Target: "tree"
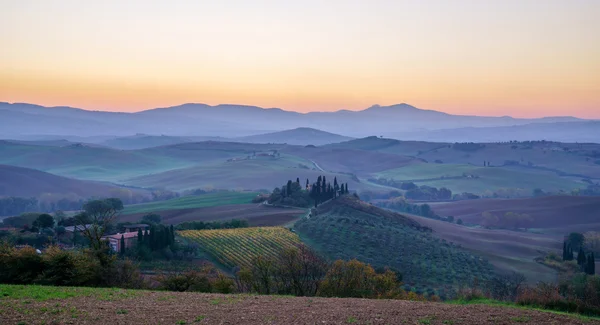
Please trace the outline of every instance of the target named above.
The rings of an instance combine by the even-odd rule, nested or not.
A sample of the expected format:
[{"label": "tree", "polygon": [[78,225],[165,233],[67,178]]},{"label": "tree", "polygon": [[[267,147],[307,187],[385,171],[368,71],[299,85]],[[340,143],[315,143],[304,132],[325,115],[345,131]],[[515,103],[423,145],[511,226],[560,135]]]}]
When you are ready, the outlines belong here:
[{"label": "tree", "polygon": [[125,254],[125,242],[124,235],[122,235],[120,239],[120,252],[121,256],[124,256]]},{"label": "tree", "polygon": [[578,249],[580,249],[584,243],[585,239],[584,235],[580,233],[572,232],[574,233],[570,233],[568,237],[568,240],[573,248]]},{"label": "tree", "polygon": [[459,225],[463,225],[463,220],[459,218],[456,223]]},{"label": "tree", "polygon": [[141,222],[141,223],[150,224],[148,225],[155,224],[160,224],[162,220],[161,216],[157,214],[151,213],[152,214],[148,214],[142,217]]},{"label": "tree", "polygon": [[173,245],[175,242],[175,237],[174,228],[172,224],[170,226],[170,245]]},{"label": "tree", "polygon": [[447,218],[448,222],[453,223],[454,221],[454,216],[448,216]]},{"label": "tree", "polygon": [[297,178],[296,182],[299,186],[300,184],[300,180],[301,179]]},{"label": "tree", "polygon": [[100,250],[104,244],[101,238],[104,234],[109,226],[114,222],[118,214],[123,208],[123,204],[121,200],[116,198],[108,198],[110,199],[88,201],[83,207],[84,213],[79,214],[75,217],[78,224],[82,228],[82,233],[88,240],[92,249],[96,250]]},{"label": "tree", "polygon": [[138,228],[137,237],[137,243],[139,248],[142,244],[143,245],[144,240],[143,233],[141,229],[142,228]]},{"label": "tree", "polygon": [[584,254],[583,248],[580,247],[578,254],[577,261],[578,265],[582,267],[583,268],[586,263],[587,260],[586,259],[585,252]]},{"label": "tree", "polygon": [[568,250],[567,243],[565,240],[563,243],[563,251],[562,255],[563,261],[567,261],[568,259]]},{"label": "tree", "polygon": [[150,248],[150,238],[148,229],[146,229],[144,233],[143,240],[144,245],[149,248]]},{"label": "tree", "polygon": [[587,274],[591,275],[595,275],[595,259],[593,251],[588,257],[587,266]]},{"label": "tree", "polygon": [[52,228],[54,224],[54,219],[51,215],[47,214],[43,214],[39,215],[35,221],[34,220],[33,226],[41,229],[42,228]]}]

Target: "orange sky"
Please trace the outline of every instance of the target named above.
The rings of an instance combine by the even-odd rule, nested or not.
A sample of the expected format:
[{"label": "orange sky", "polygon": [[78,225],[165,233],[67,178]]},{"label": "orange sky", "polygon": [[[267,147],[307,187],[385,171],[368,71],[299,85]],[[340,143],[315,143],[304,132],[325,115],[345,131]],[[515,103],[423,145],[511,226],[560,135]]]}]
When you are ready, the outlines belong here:
[{"label": "orange sky", "polygon": [[234,103],[301,111],[329,111],[341,109],[363,109],[374,104],[387,105],[404,102],[419,107],[457,114],[508,115],[523,117],[559,115],[600,118],[600,19],[600,1],[579,0],[565,1],[508,0],[492,2],[471,0],[453,1],[322,1],[309,0],[296,3],[276,1],[222,1],[215,4],[199,1],[179,1],[174,4],[136,0],[91,2],[59,0],[55,1],[11,0],[0,2],[0,101],[33,103],[50,106],[61,105],[112,111],[131,111],[196,102],[211,104]]}]

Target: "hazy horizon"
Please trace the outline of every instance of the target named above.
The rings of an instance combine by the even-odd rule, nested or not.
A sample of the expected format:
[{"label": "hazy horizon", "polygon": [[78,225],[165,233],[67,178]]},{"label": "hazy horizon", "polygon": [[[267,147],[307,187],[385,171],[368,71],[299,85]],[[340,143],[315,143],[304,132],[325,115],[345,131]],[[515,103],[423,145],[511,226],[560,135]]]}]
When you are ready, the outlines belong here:
[{"label": "hazy horizon", "polygon": [[424,3],[417,1],[346,1],[287,3],[267,1],[228,1],[217,3],[182,1],[177,3],[104,1],[99,3],[62,0],[50,2],[5,1],[0,4],[0,101],[32,103],[47,106],[69,106],[93,110],[132,111],[197,102],[210,104],[235,103],[303,112],[314,111],[361,110],[376,103],[385,106],[403,102],[422,108],[463,115],[533,117],[569,115],[584,118],[600,118],[600,45],[596,33],[600,28],[600,1],[508,1],[489,3],[477,1],[436,1]]},{"label": "hazy horizon", "polygon": [[591,118],[572,115],[545,115],[526,117],[507,115],[479,115],[475,113],[473,114],[454,114],[450,112],[439,110],[430,109],[425,107],[420,107],[410,104],[411,103],[400,102],[388,105],[373,104],[366,107],[354,109],[346,109],[342,108],[333,110],[324,110],[298,111],[281,107],[264,107],[255,105],[251,105],[243,103],[223,103],[211,104],[199,102],[190,102],[158,107],[149,107],[136,110],[126,111],[128,110],[106,110],[72,106],[73,105],[45,105],[37,103],[17,102],[0,101],[0,103],[33,105],[45,107],[49,108],[66,107],[83,110],[91,112],[102,112],[125,113],[136,113],[156,109],[165,109],[174,108],[185,105],[205,105],[213,107],[226,105],[235,106],[240,106],[257,107],[268,110],[273,109],[277,109],[289,112],[294,112],[302,114],[315,113],[333,113],[343,111],[350,111],[359,112],[376,106],[385,107],[400,105],[406,105],[414,107],[417,109],[427,111],[431,110],[452,115],[463,116],[496,117],[510,117],[520,119],[556,118],[559,117],[572,117],[584,120],[596,120],[600,118]]}]

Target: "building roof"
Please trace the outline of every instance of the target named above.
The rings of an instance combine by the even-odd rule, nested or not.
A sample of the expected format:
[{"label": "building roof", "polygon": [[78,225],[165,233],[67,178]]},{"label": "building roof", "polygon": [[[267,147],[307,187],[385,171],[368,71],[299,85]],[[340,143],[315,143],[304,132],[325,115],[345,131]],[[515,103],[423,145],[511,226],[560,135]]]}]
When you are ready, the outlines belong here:
[{"label": "building roof", "polygon": [[126,225],[123,227],[128,228],[147,228],[150,226],[146,224],[129,224],[131,225]]},{"label": "building roof", "polygon": [[121,239],[122,235],[125,239],[131,238],[134,238],[138,236],[137,232],[126,232],[124,233],[119,233],[102,237],[102,238]]},{"label": "building roof", "polygon": [[93,226],[92,224],[88,224],[84,225],[80,225],[72,226],[65,227],[65,231],[70,232],[74,232],[75,230],[80,231],[87,229]]}]

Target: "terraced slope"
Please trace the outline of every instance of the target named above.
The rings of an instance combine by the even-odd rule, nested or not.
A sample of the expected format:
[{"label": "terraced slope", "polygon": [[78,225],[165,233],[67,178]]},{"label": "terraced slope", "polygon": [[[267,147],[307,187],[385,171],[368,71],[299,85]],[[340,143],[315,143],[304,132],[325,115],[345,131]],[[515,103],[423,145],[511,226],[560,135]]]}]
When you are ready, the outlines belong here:
[{"label": "terraced slope", "polygon": [[347,196],[329,202],[318,208],[315,216],[296,222],[295,229],[305,242],[332,259],[356,259],[369,263],[375,267],[390,267],[402,273],[406,284],[419,292],[433,291],[443,295],[441,291],[470,281],[474,278],[488,279],[494,271],[488,261],[474,255],[452,243],[437,237],[429,228],[423,227],[412,219],[399,214],[378,208],[354,198]]},{"label": "terraced slope", "polygon": [[224,229],[214,230],[194,230],[180,231],[179,235],[192,241],[197,242],[202,250],[209,254],[216,260],[223,265],[231,268],[236,266],[245,267],[251,267],[253,259],[260,256],[277,258],[286,249],[295,247],[301,243],[298,236],[287,229],[279,227],[254,227],[252,228]]}]

